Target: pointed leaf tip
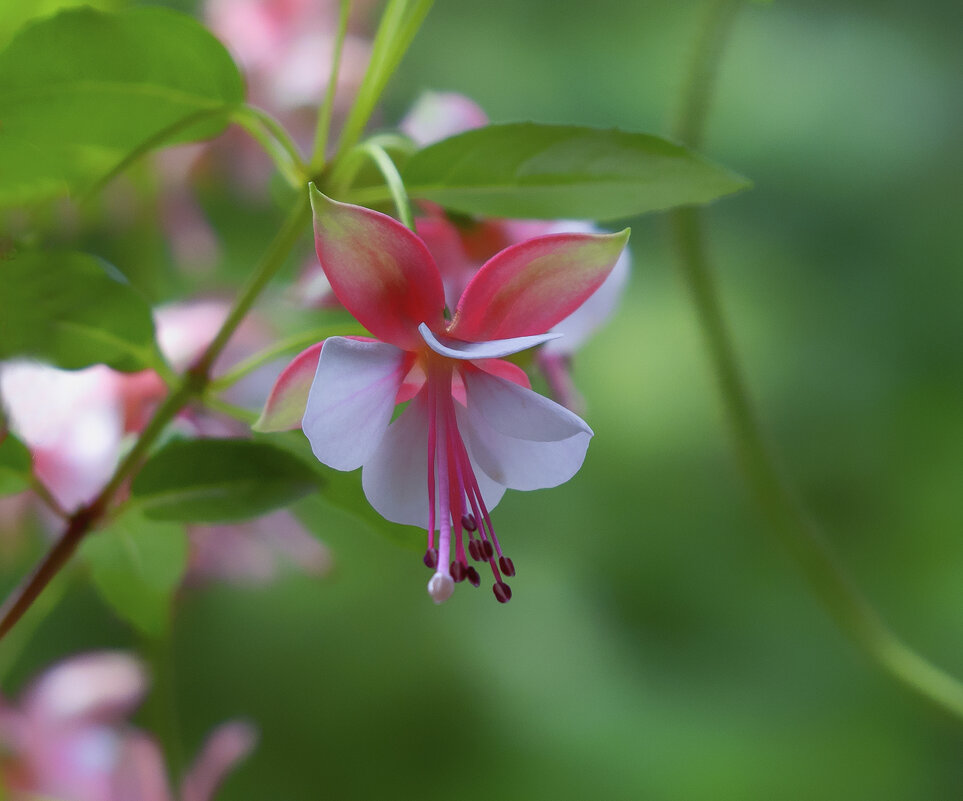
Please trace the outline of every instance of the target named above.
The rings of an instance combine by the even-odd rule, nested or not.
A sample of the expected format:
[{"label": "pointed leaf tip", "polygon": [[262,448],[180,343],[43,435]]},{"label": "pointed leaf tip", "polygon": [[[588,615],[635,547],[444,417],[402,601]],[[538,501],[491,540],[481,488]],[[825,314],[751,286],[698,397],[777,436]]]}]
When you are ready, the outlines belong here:
[{"label": "pointed leaf tip", "polygon": [[748,187],[747,180],[680,145],[655,136],[618,130],[530,123],[508,123],[477,128],[430,145],[414,154],[402,169],[409,196],[438,203],[448,209],[467,214],[512,218],[617,220],[649,212],[705,203]]}]

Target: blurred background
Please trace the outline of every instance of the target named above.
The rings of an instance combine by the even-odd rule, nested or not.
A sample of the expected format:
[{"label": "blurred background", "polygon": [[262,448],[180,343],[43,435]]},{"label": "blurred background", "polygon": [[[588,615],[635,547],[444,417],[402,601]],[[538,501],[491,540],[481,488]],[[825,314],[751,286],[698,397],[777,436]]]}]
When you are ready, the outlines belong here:
[{"label": "blurred background", "polygon": [[[632,220],[633,275],[617,316],[577,355],[574,373],[596,435],[581,473],[563,489],[508,494],[497,510],[498,533],[519,570],[508,606],[465,587],[441,608],[429,602],[420,555],[386,540],[353,518],[309,499],[296,511],[330,550],[334,566],[323,579],[292,570],[256,587],[213,581],[180,593],[170,648],[153,661],[154,689],[137,722],[180,748],[182,765],[214,725],[228,718],[249,718],[261,732],[257,749],[228,779],[219,798],[229,801],[399,798],[680,799],[688,801],[953,799],[963,796],[963,725],[880,673],[836,628],[750,505],[734,461],[707,359],[659,215]],[[747,4],[736,22],[720,73],[704,153],[754,180],[754,190],[719,202],[707,214],[710,247],[729,322],[761,417],[786,469],[842,560],[894,630],[937,664],[963,677],[963,162],[960,157],[961,12],[959,2],[809,2]],[[436,4],[385,98],[378,124],[391,128],[424,90],[453,90],[474,98],[495,122],[533,119],[667,133],[704,5],[695,2],[581,3],[447,0]],[[247,269],[279,218],[267,197],[234,202],[230,191],[196,170],[191,184],[218,239],[219,254],[206,269],[172,280],[173,254],[148,209],[124,236],[83,233],[159,303],[215,289]],[[81,575],[64,576],[60,601],[40,615],[20,653],[4,657],[4,695],[14,698],[40,670],[64,657],[95,648],[143,649],[143,642],[105,607]],[[12,587],[40,549],[39,538],[5,551],[3,586]]]}]

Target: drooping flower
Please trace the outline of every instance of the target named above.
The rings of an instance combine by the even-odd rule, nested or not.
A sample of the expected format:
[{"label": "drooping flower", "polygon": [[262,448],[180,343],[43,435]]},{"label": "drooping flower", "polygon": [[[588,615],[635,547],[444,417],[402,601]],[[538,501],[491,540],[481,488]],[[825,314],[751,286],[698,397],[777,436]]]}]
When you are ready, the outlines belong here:
[{"label": "drooping flower", "polygon": [[[466,286],[449,321],[441,273],[423,242],[395,219],[371,210],[333,201],[312,188],[317,254],[335,295],[374,338],[332,337],[300,354],[281,376],[257,425],[262,431],[289,428],[299,420],[317,458],[329,467],[346,471],[362,467],[362,484],[369,503],[389,521],[426,528],[428,540],[424,562],[434,571],[427,590],[438,604],[451,596],[455,583],[467,579],[477,587],[482,579],[467,558],[488,563],[494,578],[493,592],[501,603],[512,595],[505,579],[516,572],[496,537],[490,513],[507,488],[530,490],[556,486],[570,479],[582,465],[592,430],[576,414],[532,391],[523,370],[503,358],[556,338],[547,331],[581,305],[606,280],[628,239],[628,230],[618,234],[554,234],[517,244],[491,257]],[[407,400],[409,406],[392,422],[395,406]]]}]

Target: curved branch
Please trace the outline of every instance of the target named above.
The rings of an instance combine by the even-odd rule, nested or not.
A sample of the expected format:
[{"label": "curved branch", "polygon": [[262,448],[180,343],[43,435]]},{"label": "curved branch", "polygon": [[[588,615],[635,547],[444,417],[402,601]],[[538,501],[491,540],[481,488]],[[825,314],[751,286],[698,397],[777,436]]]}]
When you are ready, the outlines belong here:
[{"label": "curved branch", "polygon": [[[674,211],[669,218],[679,265],[695,309],[717,382],[739,461],[754,500],[764,514],[771,530],[795,559],[814,592],[844,632],[890,675],[955,715],[963,719],[963,684],[913,651],[892,632],[836,560],[816,523],[811,519],[777,467],[750,400],[725,321],[705,248],[701,211],[691,208]],[[693,58],[675,134],[684,144],[694,146],[703,136],[713,81],[727,36],[740,4],[739,0],[714,0],[709,7],[705,25]]]}]

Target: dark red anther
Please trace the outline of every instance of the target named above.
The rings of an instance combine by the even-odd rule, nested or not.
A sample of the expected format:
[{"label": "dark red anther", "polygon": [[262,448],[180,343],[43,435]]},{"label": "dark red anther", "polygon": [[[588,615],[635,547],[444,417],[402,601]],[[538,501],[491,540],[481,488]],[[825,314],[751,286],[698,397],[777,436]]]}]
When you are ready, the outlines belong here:
[{"label": "dark red anther", "polygon": [[506,603],[512,598],[512,593],[509,585],[500,581],[493,585],[493,591],[496,598],[500,603]]},{"label": "dark red anther", "polygon": [[495,552],[492,543],[488,540],[481,540],[479,548],[480,552],[485,560],[489,560],[493,558]]},{"label": "dark red anther", "polygon": [[476,540],[470,540],[468,547],[469,553],[472,558],[476,561],[481,561],[483,557],[480,552],[479,546],[479,542]]},{"label": "dark red anther", "polygon": [[437,567],[438,561],[438,550],[435,548],[430,548],[426,550],[423,560],[424,563],[428,568],[433,569]]},{"label": "dark red anther", "polygon": [[498,562],[502,572],[505,576],[510,577],[515,576],[515,568],[512,560],[508,557],[503,555],[499,558]]},{"label": "dark red anther", "polygon": [[459,583],[465,579],[467,574],[467,566],[459,561],[456,560],[451,563],[450,568],[450,573],[454,582]]},{"label": "dark red anther", "polygon": [[466,575],[468,580],[475,588],[479,587],[480,583],[480,576],[476,569],[472,566],[467,567]]},{"label": "dark red anther", "polygon": [[462,526],[466,531],[473,532],[477,530],[477,524],[473,514],[469,513],[462,516],[462,521],[461,519]]}]

